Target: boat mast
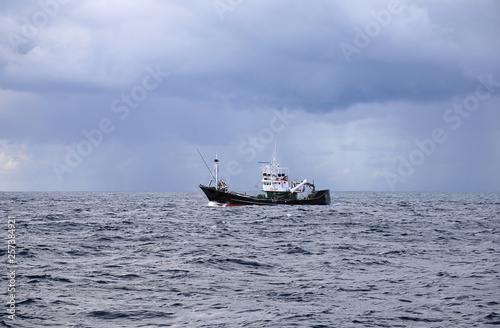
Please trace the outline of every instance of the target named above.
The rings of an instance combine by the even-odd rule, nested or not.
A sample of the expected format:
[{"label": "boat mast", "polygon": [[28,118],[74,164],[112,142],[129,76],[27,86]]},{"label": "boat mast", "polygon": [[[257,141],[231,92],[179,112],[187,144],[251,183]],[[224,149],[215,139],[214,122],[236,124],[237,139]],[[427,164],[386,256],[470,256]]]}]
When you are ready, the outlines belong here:
[{"label": "boat mast", "polygon": [[276,140],[275,142],[275,146],[273,156],[273,162],[272,160],[273,164],[272,163],[273,167],[274,168],[276,160]]},{"label": "boat mast", "polygon": [[217,155],[217,151],[216,154],[214,161],[215,181],[215,187],[218,188],[219,186],[219,179],[218,181],[219,175],[219,161]]}]

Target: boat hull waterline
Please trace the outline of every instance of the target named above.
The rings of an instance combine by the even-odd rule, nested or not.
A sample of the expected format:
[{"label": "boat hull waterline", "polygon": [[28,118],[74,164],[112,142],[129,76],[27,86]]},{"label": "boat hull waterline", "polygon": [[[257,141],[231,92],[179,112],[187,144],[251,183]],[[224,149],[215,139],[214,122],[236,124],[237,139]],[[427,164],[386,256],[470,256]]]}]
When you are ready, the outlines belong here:
[{"label": "boat hull waterline", "polygon": [[210,202],[222,206],[226,206],[265,205],[328,205],[331,203],[329,190],[320,190],[310,194],[307,198],[301,199],[288,199],[290,200],[276,199],[262,198],[233,192],[222,189],[222,190],[215,189],[217,188],[205,186],[200,184],[199,186],[208,198]]}]

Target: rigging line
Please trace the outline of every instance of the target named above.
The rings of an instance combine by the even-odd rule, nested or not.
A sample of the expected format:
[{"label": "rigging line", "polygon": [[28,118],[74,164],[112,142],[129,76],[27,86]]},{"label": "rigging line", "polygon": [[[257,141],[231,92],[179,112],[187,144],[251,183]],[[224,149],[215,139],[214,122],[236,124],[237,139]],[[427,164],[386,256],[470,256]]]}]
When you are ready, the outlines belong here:
[{"label": "rigging line", "polygon": [[206,180],[207,174],[205,174],[205,176],[200,180],[199,184],[200,184],[204,181]]},{"label": "rigging line", "polygon": [[215,180],[215,176],[214,178],[213,174],[205,160],[198,148],[196,148],[203,161],[205,164],[213,179]]}]

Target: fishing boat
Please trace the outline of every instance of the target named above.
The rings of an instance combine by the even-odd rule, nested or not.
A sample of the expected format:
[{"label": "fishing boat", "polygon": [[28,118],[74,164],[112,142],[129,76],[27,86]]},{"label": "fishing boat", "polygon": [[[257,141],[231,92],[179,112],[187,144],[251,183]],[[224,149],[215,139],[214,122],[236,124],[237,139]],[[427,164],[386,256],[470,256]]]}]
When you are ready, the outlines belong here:
[{"label": "fishing boat", "polygon": [[[294,180],[290,181],[288,168],[282,168],[276,161],[276,151],[275,151],[271,162],[260,162],[262,173],[262,190],[266,194],[250,195],[238,193],[230,190],[227,184],[219,175],[219,159],[215,156],[213,169],[211,170],[203,159],[209,170],[211,175],[211,179],[208,185],[204,185],[200,184],[199,186],[209,200],[209,205],[230,206],[259,205],[330,205],[330,193],[328,189],[316,191],[314,183],[309,183],[306,179],[299,181]],[[305,193],[308,187],[309,191],[304,197],[299,197],[299,194]]]}]

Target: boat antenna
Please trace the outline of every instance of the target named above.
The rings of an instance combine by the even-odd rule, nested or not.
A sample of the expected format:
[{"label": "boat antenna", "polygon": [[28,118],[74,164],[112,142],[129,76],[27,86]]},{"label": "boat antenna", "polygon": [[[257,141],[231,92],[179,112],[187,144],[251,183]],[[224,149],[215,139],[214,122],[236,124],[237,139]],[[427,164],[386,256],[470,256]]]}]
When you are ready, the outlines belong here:
[{"label": "boat antenna", "polygon": [[275,139],[275,144],[273,158],[273,165],[275,164],[276,158],[276,152],[277,144]]},{"label": "boat antenna", "polygon": [[205,164],[213,179],[216,180],[216,179],[213,174],[205,160],[198,148],[196,148],[200,156]]}]

